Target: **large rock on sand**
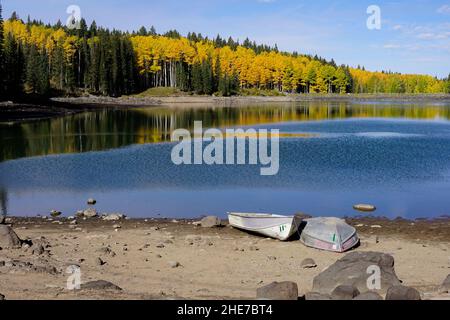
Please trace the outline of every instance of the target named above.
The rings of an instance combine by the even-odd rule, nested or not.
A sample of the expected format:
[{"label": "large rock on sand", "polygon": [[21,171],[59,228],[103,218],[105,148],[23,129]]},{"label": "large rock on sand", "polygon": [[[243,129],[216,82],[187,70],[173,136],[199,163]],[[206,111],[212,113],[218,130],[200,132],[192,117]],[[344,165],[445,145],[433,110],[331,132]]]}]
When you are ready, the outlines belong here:
[{"label": "large rock on sand", "polygon": [[397,285],[389,288],[386,295],[386,300],[421,300],[421,296],[419,292],[415,289],[410,287],[408,287],[401,285]]},{"label": "large rock on sand", "polygon": [[449,274],[444,281],[441,286],[439,290],[441,294],[442,293],[450,293],[450,274]]},{"label": "large rock on sand", "polygon": [[332,299],[335,300],[352,300],[360,294],[359,290],[356,287],[347,285],[340,285],[334,289],[331,295]]},{"label": "large rock on sand", "polygon": [[285,282],[274,282],[266,286],[257,289],[257,299],[276,300],[298,300],[298,287],[296,283],[287,281]]},{"label": "large rock on sand", "polygon": [[96,210],[92,208],[89,208],[83,211],[79,211],[77,214],[77,217],[84,218],[93,218],[98,216],[98,214]]},{"label": "large rock on sand", "polygon": [[305,300],[307,301],[320,300],[318,301],[325,300],[332,300],[332,298],[330,295],[317,293],[318,292],[309,292],[305,294]]},{"label": "large rock on sand", "polygon": [[17,235],[10,226],[4,225],[0,225],[0,247],[3,248],[12,249],[21,248],[21,241]]},{"label": "large rock on sand", "polygon": [[378,293],[369,291],[371,292],[367,292],[357,296],[352,300],[361,300],[372,301],[383,300],[383,297],[378,294]]},{"label": "large rock on sand", "polygon": [[378,266],[380,270],[380,278],[381,290],[375,290],[379,293],[386,293],[389,287],[401,284],[395,273],[394,266],[394,259],[391,255],[375,252],[352,252],[343,257],[324,271],[314,278],[312,291],[323,294],[330,294],[340,285],[353,286],[358,289],[360,293],[364,293],[374,289],[368,287],[368,283],[369,277],[374,278],[372,271],[374,266]]},{"label": "large rock on sand", "polygon": [[215,216],[207,216],[200,221],[202,227],[207,228],[220,227],[221,225],[221,219]]},{"label": "large rock on sand", "polygon": [[81,285],[81,290],[98,290],[102,291],[107,290],[118,291],[122,291],[122,288],[108,281],[102,280],[95,280],[97,281],[92,281],[82,284]]},{"label": "large rock on sand", "polygon": [[117,213],[111,213],[113,214],[108,214],[103,216],[102,219],[105,221],[117,221],[121,220],[125,218],[125,215]]}]

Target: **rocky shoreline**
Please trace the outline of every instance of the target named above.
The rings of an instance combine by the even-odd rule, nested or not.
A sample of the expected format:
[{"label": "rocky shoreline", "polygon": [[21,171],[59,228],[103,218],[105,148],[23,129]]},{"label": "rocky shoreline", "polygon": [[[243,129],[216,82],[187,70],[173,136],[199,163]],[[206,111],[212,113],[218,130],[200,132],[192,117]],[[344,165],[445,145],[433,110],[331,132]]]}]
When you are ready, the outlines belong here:
[{"label": "rocky shoreline", "polygon": [[[347,222],[357,229],[361,239],[360,246],[346,254],[339,254],[307,248],[295,240],[283,242],[254,235],[229,227],[224,220],[220,228],[214,223],[202,226],[197,220],[151,219],[129,219],[119,215],[91,218],[83,216],[67,218],[53,217],[36,217],[30,218],[8,217],[2,227],[10,226],[22,243],[8,249],[4,244],[0,252],[0,293],[7,299],[105,299],[253,299],[257,298],[284,299],[357,299],[450,299],[447,286],[450,263],[448,257],[450,250],[450,224],[448,218],[412,221],[401,219],[392,220],[366,217],[348,218]],[[345,280],[348,276],[345,270],[351,270],[359,278],[368,263],[379,265],[382,271],[383,287],[379,292],[368,292],[360,281],[348,284]],[[81,270],[82,285],[80,290],[67,290],[68,268],[75,266]]]}]

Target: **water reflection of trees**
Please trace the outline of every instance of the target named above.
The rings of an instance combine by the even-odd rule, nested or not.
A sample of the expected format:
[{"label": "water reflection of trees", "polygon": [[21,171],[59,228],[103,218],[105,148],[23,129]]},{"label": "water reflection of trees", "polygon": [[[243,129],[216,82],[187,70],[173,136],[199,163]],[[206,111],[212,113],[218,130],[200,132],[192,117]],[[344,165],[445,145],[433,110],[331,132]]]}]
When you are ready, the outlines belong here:
[{"label": "water reflection of trees", "polygon": [[203,107],[154,108],[123,110],[104,110],[68,116],[62,118],[18,124],[0,126],[0,161],[22,157],[53,154],[86,152],[117,148],[133,144],[155,143],[168,141],[172,130],[179,128],[192,128],[194,120],[202,120],[205,127],[247,126],[251,125],[295,121],[313,121],[331,119],[360,118],[387,118],[432,119],[439,118],[450,119],[450,108],[446,106],[358,104],[313,102],[305,103],[298,104],[259,105],[242,107]]}]

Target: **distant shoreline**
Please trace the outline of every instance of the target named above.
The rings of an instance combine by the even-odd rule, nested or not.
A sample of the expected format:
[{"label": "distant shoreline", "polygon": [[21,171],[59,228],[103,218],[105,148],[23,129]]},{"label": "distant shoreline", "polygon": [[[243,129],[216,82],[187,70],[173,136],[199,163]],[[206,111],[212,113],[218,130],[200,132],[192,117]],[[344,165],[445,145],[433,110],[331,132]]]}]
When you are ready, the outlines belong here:
[{"label": "distant shoreline", "polygon": [[77,104],[121,105],[130,106],[170,105],[175,104],[197,104],[205,103],[224,104],[229,105],[247,103],[257,103],[317,101],[340,101],[344,102],[355,101],[364,101],[377,100],[388,101],[392,100],[399,101],[446,101],[450,102],[450,94],[419,94],[415,95],[409,94],[348,94],[344,95],[334,94],[289,94],[291,95],[273,96],[233,96],[229,97],[209,96],[193,95],[171,96],[160,96],[143,97],[137,96],[125,96],[117,98],[92,96],[84,97],[52,98],[52,101],[63,102]]},{"label": "distant shoreline", "polygon": [[349,94],[345,95],[333,94],[294,94],[281,96],[237,96],[227,97],[186,95],[180,96],[149,97],[125,96],[117,98],[96,96],[74,97],[56,97],[45,100],[20,102],[21,101],[0,101],[0,123],[13,123],[53,118],[102,108],[125,109],[123,108],[184,106],[189,107],[200,106],[206,104],[219,107],[224,106],[236,106],[271,103],[320,102],[359,102],[382,101],[406,102],[410,103],[415,102],[439,102],[450,103],[450,94],[419,94],[415,95],[407,94]]}]

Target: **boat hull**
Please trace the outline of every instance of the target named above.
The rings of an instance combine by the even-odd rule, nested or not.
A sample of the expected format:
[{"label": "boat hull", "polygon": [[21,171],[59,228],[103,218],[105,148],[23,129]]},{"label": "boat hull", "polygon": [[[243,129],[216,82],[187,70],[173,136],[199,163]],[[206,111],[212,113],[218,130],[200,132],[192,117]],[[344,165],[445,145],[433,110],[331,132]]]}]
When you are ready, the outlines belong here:
[{"label": "boat hull", "polygon": [[334,243],[321,240],[313,237],[306,234],[302,233],[300,239],[301,242],[306,246],[317,249],[322,250],[334,252],[341,253],[345,252],[356,246],[359,242],[359,238],[356,233],[349,239],[345,242],[341,244]]},{"label": "boat hull", "polygon": [[301,232],[300,241],[306,246],[322,250],[342,253],[347,251],[357,245],[360,241],[355,228],[347,224],[344,220],[335,218],[325,218],[321,217],[319,218],[305,219],[306,226],[304,226]]},{"label": "boat hull", "polygon": [[293,216],[281,216],[261,214],[229,214],[229,222],[231,226],[239,229],[257,233],[269,237],[285,241],[289,239],[298,229],[300,225],[300,219]]}]

